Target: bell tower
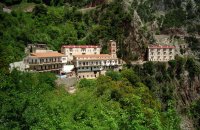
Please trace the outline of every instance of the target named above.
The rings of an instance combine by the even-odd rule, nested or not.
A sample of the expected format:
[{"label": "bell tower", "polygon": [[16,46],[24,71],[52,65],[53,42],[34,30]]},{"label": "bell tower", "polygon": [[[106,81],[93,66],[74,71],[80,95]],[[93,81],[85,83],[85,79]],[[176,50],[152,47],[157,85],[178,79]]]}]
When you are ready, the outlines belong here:
[{"label": "bell tower", "polygon": [[110,40],[109,43],[109,47],[110,51],[109,49],[109,53],[113,58],[117,58],[116,52],[117,50],[116,46],[116,42],[112,40]]}]

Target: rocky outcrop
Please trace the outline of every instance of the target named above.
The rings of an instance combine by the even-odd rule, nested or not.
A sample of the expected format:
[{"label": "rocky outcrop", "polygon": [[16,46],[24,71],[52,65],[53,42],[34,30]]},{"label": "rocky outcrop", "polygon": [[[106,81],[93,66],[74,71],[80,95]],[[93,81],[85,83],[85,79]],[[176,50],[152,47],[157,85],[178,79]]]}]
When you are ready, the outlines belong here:
[{"label": "rocky outcrop", "polygon": [[188,116],[188,110],[189,110],[192,103],[194,101],[200,98],[200,77],[196,77],[193,79],[190,78],[186,76],[184,76],[183,79],[178,82],[177,83],[175,92],[176,102],[177,100],[176,107],[177,105],[177,110],[180,114],[181,118],[181,123],[180,125],[182,130],[193,130],[195,129],[194,122],[192,118]]},{"label": "rocky outcrop", "polygon": [[131,20],[130,30],[129,34],[127,38],[125,38],[124,43],[125,46],[124,46],[127,52],[128,56],[124,56],[124,58],[126,61],[129,60],[133,60],[144,59],[147,45],[148,45],[149,41],[149,36],[148,38],[149,33],[145,30],[144,31],[144,26],[136,10],[135,10],[133,14],[132,21]]},{"label": "rocky outcrop", "polygon": [[199,99],[200,97],[200,78],[198,77],[196,77],[193,79],[186,77],[185,77],[180,81],[179,82],[177,86],[178,86],[176,90],[177,102],[178,100],[177,106],[178,110],[183,111],[189,107],[193,101]]}]

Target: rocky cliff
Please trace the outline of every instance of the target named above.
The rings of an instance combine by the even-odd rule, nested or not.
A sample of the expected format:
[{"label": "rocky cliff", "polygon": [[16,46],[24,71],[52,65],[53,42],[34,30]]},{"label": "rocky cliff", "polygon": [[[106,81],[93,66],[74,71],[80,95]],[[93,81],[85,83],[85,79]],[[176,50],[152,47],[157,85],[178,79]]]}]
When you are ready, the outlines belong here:
[{"label": "rocky cliff", "polygon": [[176,99],[177,103],[177,109],[179,112],[181,116],[181,128],[184,130],[192,130],[196,128],[194,127],[198,127],[194,125],[194,121],[193,121],[192,117],[188,116],[188,110],[190,109],[191,105],[194,101],[199,99],[200,97],[200,77],[196,77],[193,79],[191,79],[186,76],[182,80],[178,81],[174,92]]}]

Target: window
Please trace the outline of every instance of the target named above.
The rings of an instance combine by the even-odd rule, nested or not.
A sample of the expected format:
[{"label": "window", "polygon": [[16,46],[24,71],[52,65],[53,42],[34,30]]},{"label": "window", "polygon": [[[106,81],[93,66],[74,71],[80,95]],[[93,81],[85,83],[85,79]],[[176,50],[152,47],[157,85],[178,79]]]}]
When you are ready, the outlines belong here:
[{"label": "window", "polygon": [[74,51],[72,50],[74,49],[70,48],[70,52]]},{"label": "window", "polygon": [[86,49],[85,48],[80,50],[83,52],[86,52]]},{"label": "window", "polygon": [[153,50],[155,49],[150,49],[151,52],[155,51]]}]

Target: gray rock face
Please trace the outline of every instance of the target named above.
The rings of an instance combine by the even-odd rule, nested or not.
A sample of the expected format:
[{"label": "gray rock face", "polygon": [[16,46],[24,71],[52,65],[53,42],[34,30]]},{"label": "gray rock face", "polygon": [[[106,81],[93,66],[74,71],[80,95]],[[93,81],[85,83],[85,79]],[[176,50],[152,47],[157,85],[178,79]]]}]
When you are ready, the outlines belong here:
[{"label": "gray rock face", "polygon": [[[147,37],[149,33],[146,31],[142,29],[144,29],[144,25],[141,19],[136,10],[135,9],[132,17],[132,18],[130,30],[128,37],[126,38],[124,42],[126,49],[127,53],[128,51],[129,56],[124,56],[126,57],[133,60],[142,59],[144,58],[145,50],[146,50],[145,47],[149,43],[149,39],[147,39]],[[137,57],[138,56],[140,57]]]}]

